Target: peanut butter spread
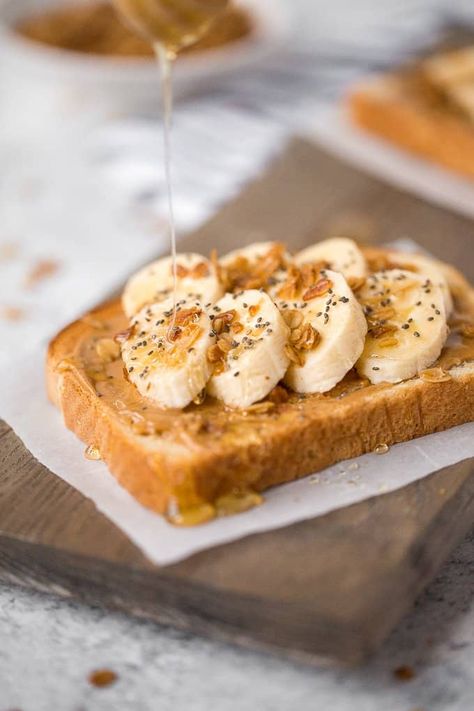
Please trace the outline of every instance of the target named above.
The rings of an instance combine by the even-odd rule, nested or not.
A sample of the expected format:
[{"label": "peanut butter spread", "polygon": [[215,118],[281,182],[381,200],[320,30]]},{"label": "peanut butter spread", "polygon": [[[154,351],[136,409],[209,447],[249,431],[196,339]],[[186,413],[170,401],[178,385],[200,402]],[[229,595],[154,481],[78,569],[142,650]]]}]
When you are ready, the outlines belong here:
[{"label": "peanut butter spread", "polygon": [[[188,445],[192,441],[197,446],[214,446],[218,437],[220,447],[231,444],[248,429],[258,432],[259,428],[271,427],[271,422],[280,424],[294,420],[295,415],[301,420],[317,415],[323,417],[334,401],[344,399],[354,401],[376,390],[390,385],[372,385],[353,370],[332,390],[324,394],[301,395],[278,385],[264,401],[257,403],[244,411],[231,410],[218,401],[208,396],[200,403],[192,404],[183,410],[161,409],[139,394],[136,388],[129,382],[114,337],[127,329],[128,323],[117,301],[109,310],[107,321],[97,321],[86,316],[82,323],[87,329],[87,333],[68,357],[58,365],[59,371],[76,367],[83,371],[97,394],[138,435],[156,435]],[[438,360],[433,366],[445,372],[461,364],[474,361],[474,331],[462,321],[453,323],[451,335]]]}]

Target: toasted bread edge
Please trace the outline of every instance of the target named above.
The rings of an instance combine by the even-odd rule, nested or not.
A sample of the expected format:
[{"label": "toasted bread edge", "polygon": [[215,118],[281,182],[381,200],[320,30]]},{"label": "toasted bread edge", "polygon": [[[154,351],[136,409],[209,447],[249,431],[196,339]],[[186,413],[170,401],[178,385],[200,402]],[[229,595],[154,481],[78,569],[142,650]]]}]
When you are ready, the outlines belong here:
[{"label": "toasted bread edge", "polygon": [[371,82],[359,85],[348,97],[348,107],[351,118],[359,126],[409,151],[443,165],[449,169],[474,179],[474,128],[460,118],[446,114],[418,105],[403,94],[403,80],[399,78],[400,92],[384,92],[382,80],[378,85]]}]

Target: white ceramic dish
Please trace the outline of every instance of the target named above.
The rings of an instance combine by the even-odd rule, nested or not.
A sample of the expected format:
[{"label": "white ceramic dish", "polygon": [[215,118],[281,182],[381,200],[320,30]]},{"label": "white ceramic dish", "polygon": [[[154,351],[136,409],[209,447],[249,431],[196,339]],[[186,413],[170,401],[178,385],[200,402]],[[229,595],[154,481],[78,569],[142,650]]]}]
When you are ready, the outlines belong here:
[{"label": "white ceramic dish", "polygon": [[[14,30],[16,23],[29,14],[70,0],[0,0],[0,54],[1,70],[13,77],[18,88],[26,82],[31,89],[39,84],[44,90],[65,92],[70,99],[76,97],[81,103],[95,101],[109,105],[111,109],[129,111],[155,106],[157,99],[157,69],[153,60],[137,58],[116,58],[86,55],[45,46],[21,37]],[[174,76],[176,97],[211,88],[216,81],[259,62],[282,45],[289,32],[289,18],[284,5],[277,0],[239,0],[239,4],[247,8],[253,17],[255,29],[252,35],[222,48],[209,50],[183,57],[176,63]]]}]

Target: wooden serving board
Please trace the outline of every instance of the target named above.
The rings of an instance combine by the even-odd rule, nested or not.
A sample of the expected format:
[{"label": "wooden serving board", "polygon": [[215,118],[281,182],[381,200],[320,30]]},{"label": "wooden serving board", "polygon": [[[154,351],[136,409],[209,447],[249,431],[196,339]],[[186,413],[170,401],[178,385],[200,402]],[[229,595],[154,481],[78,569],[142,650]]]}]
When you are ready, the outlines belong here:
[{"label": "wooden serving board", "polygon": [[[162,568],[154,567],[118,529],[96,510],[93,504],[36,461],[6,424],[0,424],[0,580],[119,609],[231,642],[278,651],[311,662],[322,659],[356,663],[370,655],[409,608],[456,543],[468,531],[474,519],[474,460],[464,461],[395,492],[382,495],[310,521],[256,535],[197,554],[182,563]],[[217,245],[221,251],[259,238],[285,239],[293,248],[337,230],[374,243],[410,235],[440,257],[458,265],[472,280],[474,276],[474,222],[399,191],[344,164],[304,140],[295,140],[265,175],[180,246],[204,252]]]}]

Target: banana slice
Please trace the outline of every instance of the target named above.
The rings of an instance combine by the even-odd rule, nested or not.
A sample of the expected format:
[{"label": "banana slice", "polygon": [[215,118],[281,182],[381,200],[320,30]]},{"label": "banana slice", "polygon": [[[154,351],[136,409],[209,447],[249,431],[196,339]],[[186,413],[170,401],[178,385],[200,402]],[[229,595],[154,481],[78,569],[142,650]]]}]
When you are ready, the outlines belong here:
[{"label": "banana slice", "polygon": [[401,269],[418,273],[428,278],[432,283],[441,288],[447,319],[453,311],[453,301],[447,279],[443,270],[443,266],[437,260],[421,254],[404,254],[394,251],[388,253],[388,257],[391,264]]},{"label": "banana slice", "polygon": [[[129,318],[140,310],[144,305],[165,300],[173,293],[173,268],[172,257],[166,257],[151,263],[132,276],[125,286],[122,298],[123,309]],[[177,254],[177,297],[197,300],[204,304],[214,303],[223,295],[224,291],[215,267],[212,262],[201,255],[193,253]]]},{"label": "banana slice", "polygon": [[217,344],[211,349],[209,356],[214,365],[214,373],[208,384],[208,392],[231,407],[244,409],[265,397],[283,377],[290,361],[286,351],[289,330],[277,308],[267,294],[258,290],[247,290],[236,294],[226,294],[212,309],[214,331],[217,333]]},{"label": "banana slice", "polygon": [[366,283],[358,292],[358,296],[364,308],[369,324],[369,330],[363,353],[356,366],[359,373],[365,376],[374,384],[384,382],[395,383],[411,378],[424,369],[430,367],[439,356],[448,334],[443,294],[442,288],[424,275],[402,269],[393,269],[375,273],[367,278]]},{"label": "banana slice", "polygon": [[275,274],[286,267],[291,261],[291,256],[286,250],[283,244],[276,242],[270,241],[255,243],[243,248],[235,250],[221,257],[219,261],[225,272],[228,291],[264,288],[271,282]]},{"label": "banana slice", "polygon": [[367,266],[365,258],[361,251],[355,242],[351,239],[340,237],[334,237],[315,244],[297,253],[294,258],[294,261],[298,266],[309,263],[319,263],[334,271],[342,273],[346,279],[351,278],[358,278],[365,277],[367,273]]},{"label": "banana slice", "polygon": [[283,298],[285,286],[280,291],[278,302],[286,321],[292,328],[289,341],[289,354],[292,362],[285,376],[285,383],[295,391],[303,393],[326,392],[335,386],[353,366],[363,351],[365,337],[367,332],[367,324],[362,309],[343,275],[332,270],[323,270],[318,275],[312,285],[301,286],[297,295],[294,290],[289,301]]},{"label": "banana slice", "polygon": [[206,385],[211,374],[211,366],[208,359],[208,350],[216,343],[212,330],[212,323],[204,307],[198,302],[183,299],[178,302],[175,317],[173,307],[173,298],[163,302],[152,304],[143,308],[132,321],[131,334],[121,347],[122,356],[129,379],[142,395],[154,401],[164,408],[182,408],[198,397]]}]

